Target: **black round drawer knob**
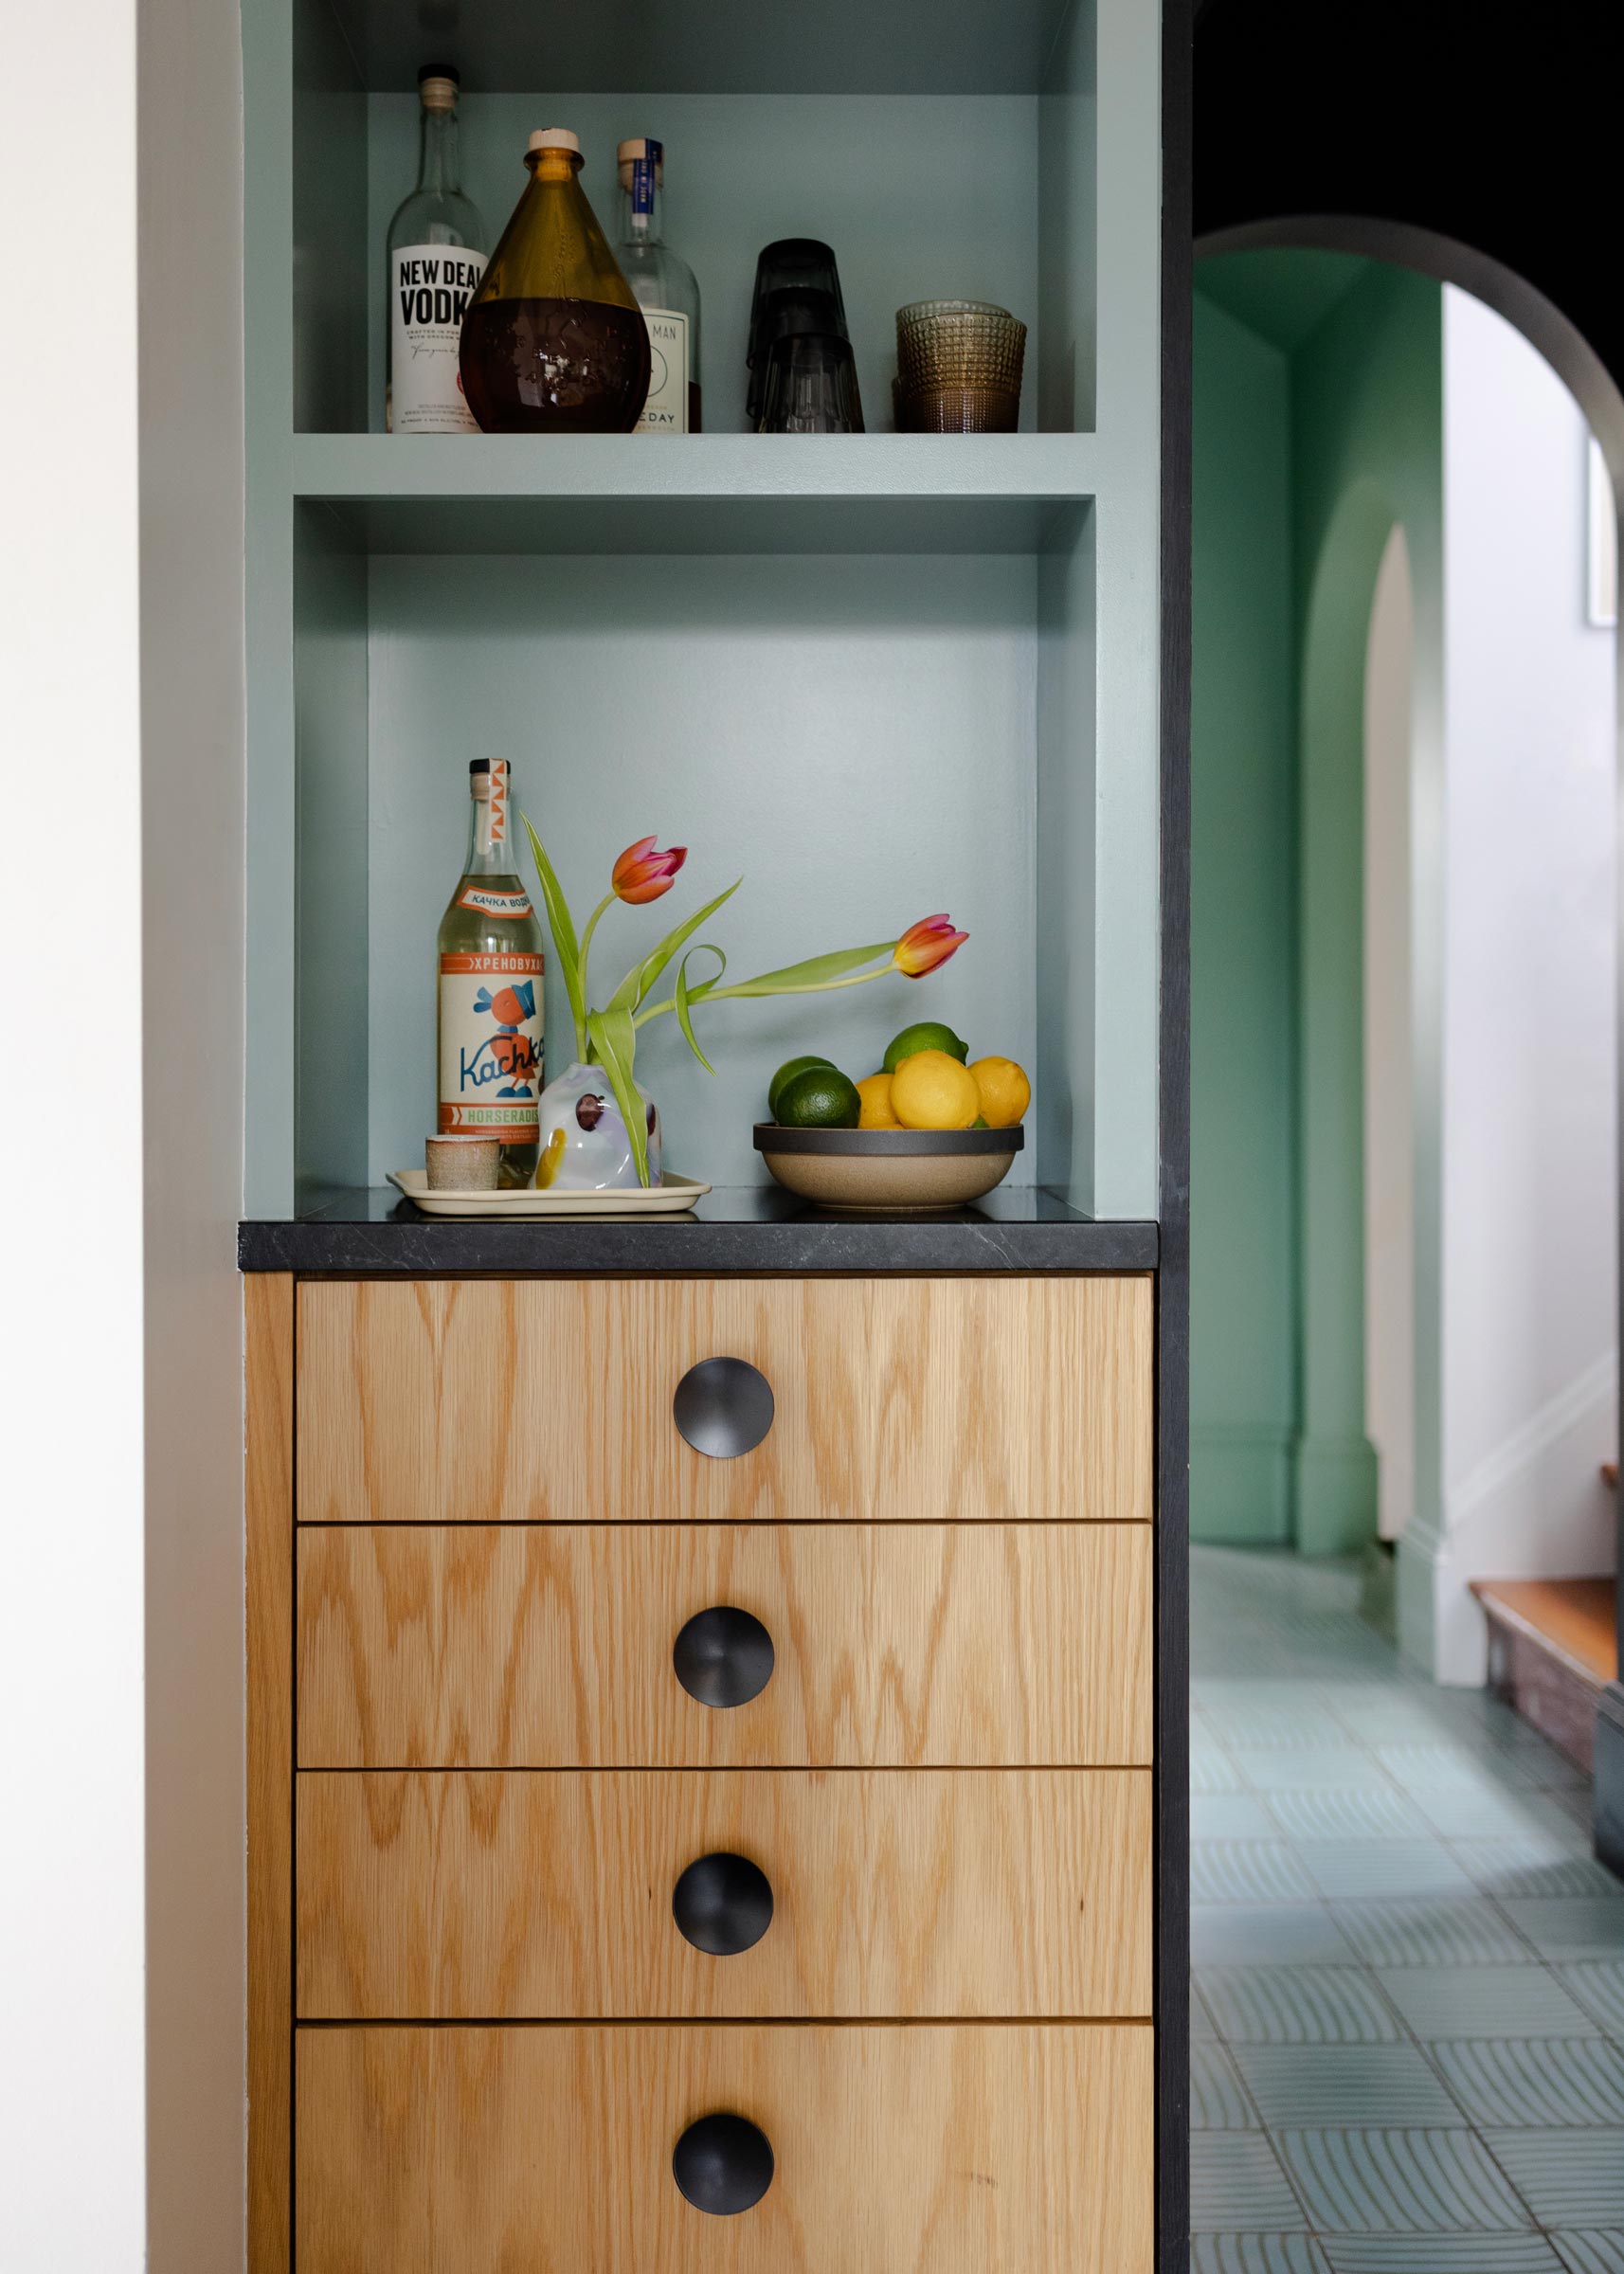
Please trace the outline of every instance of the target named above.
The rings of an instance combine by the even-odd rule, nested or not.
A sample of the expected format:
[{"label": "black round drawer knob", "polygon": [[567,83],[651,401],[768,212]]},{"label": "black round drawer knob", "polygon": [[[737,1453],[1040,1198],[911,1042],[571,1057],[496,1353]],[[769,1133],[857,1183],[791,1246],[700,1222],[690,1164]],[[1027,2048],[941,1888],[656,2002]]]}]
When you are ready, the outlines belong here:
[{"label": "black round drawer knob", "polygon": [[774,2156],[766,2135],[750,2121],[733,2114],[717,2113],[697,2120],[681,2134],[673,2155],[673,2175],[681,2193],[695,2209],[712,2215],[734,2215],[750,2210],[766,2195],[774,2176]]},{"label": "black round drawer knob", "polygon": [[770,1883],[758,1866],[739,1854],[716,1851],[698,1858],[682,1871],[673,1892],[672,1911],[678,1929],[689,1943],[711,1956],[729,1957],[747,1951],[761,1940],[772,1922],[774,1901]]},{"label": "black round drawer knob", "polygon": [[762,1443],[773,1424],[774,1396],[764,1375],[748,1362],[721,1356],[701,1362],[684,1373],[674,1396],[674,1415],[679,1434],[697,1453],[718,1459],[731,1459],[750,1452]]},{"label": "black round drawer knob", "polygon": [[731,1606],[712,1606],[686,1621],[677,1637],[672,1657],[677,1677],[689,1695],[709,1707],[729,1708],[744,1705],[759,1695],[772,1676],[775,1659],[772,1638],[765,1625],[750,1613]]}]

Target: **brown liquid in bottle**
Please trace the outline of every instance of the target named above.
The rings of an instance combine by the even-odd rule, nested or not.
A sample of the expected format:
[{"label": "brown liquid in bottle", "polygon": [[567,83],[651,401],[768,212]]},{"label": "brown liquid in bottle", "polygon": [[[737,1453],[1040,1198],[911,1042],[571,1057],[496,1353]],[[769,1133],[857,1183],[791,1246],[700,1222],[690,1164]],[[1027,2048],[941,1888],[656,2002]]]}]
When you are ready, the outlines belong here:
[{"label": "brown liquid in bottle", "polygon": [[569,130],[549,128],[532,135],[526,166],[531,177],[461,323],[460,367],[464,400],[485,432],[631,432],[641,415],[650,382],[651,353],[645,319],[578,183],[582,159],[577,139]]},{"label": "brown liquid in bottle", "polygon": [[649,334],[641,310],[592,299],[526,298],[491,300],[475,305],[464,319],[460,354],[462,387],[475,419],[485,432],[629,432],[635,427],[647,395],[650,376]]}]

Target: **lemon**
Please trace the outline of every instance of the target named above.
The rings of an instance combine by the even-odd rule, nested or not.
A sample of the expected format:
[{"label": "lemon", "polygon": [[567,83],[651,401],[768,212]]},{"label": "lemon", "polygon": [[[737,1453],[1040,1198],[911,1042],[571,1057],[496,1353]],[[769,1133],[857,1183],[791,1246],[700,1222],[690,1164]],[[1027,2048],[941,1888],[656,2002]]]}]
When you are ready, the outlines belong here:
[{"label": "lemon", "polygon": [[803,1056],[794,1057],[781,1065],[771,1079],[768,1092],[768,1116],[776,1122],[779,1118],[778,1110],[781,1092],[795,1075],[811,1068],[830,1068],[833,1062],[821,1056]]},{"label": "lemon", "polygon": [[962,1064],[966,1060],[968,1045],[942,1021],[927,1020],[917,1022],[904,1029],[892,1040],[885,1053],[883,1064],[885,1072],[893,1075],[904,1057],[925,1051],[944,1053],[955,1058]]},{"label": "lemon", "polygon": [[892,1105],[892,1076],[884,1072],[878,1072],[857,1082],[857,1087],[860,1102],[859,1128],[895,1129],[902,1126],[897,1120]]},{"label": "lemon", "polygon": [[902,1060],[892,1079],[892,1108],[902,1127],[916,1129],[958,1129],[969,1128],[981,1110],[981,1094],[973,1076],[955,1057],[943,1051],[929,1049],[911,1053]]},{"label": "lemon", "polygon": [[777,1121],[784,1128],[852,1128],[858,1126],[860,1100],[857,1087],[842,1074],[831,1067],[813,1065],[793,1075],[779,1091]]},{"label": "lemon", "polygon": [[986,1056],[972,1063],[967,1070],[976,1083],[981,1102],[980,1109],[989,1126],[996,1128],[1012,1128],[1020,1122],[1031,1100],[1031,1084],[1023,1069],[1014,1060],[1000,1056]]}]

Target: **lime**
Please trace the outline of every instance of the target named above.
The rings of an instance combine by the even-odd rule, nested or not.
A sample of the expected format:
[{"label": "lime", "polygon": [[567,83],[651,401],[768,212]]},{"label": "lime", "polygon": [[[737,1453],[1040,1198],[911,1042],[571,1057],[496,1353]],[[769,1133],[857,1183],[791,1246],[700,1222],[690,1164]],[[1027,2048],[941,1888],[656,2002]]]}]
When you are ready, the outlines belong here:
[{"label": "lime", "polygon": [[854,1128],[858,1126],[861,1103],[856,1085],[832,1066],[814,1064],[792,1075],[779,1092],[776,1116],[779,1127],[809,1128]]},{"label": "lime", "polygon": [[778,1109],[782,1092],[791,1079],[801,1073],[812,1068],[832,1068],[833,1062],[821,1056],[802,1056],[794,1057],[781,1065],[769,1082],[768,1098],[769,1117],[776,1122],[780,1119]]},{"label": "lime", "polygon": [[922,1051],[939,1051],[958,1059],[961,1064],[966,1062],[968,1045],[954,1033],[952,1029],[941,1021],[925,1020],[903,1029],[891,1042],[884,1055],[883,1070],[893,1074],[904,1058]]}]

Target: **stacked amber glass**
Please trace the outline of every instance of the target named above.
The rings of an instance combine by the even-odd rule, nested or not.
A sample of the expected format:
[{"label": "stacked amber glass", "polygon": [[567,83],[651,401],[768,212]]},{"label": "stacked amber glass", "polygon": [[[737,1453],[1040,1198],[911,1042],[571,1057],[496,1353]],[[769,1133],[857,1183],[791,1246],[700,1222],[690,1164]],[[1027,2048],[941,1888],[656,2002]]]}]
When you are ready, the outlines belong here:
[{"label": "stacked amber glass", "polygon": [[898,370],[894,397],[897,428],[902,431],[952,432],[1011,432],[1018,429],[1026,328],[1006,310],[994,304],[968,300],[931,300],[913,303],[896,312]]}]

